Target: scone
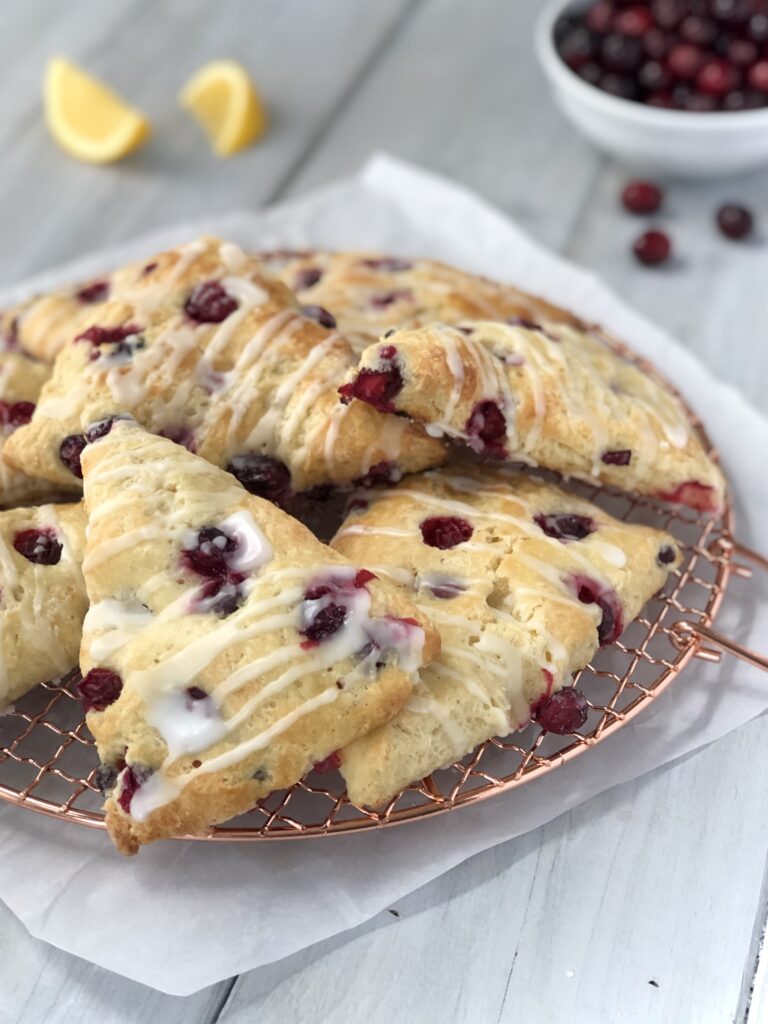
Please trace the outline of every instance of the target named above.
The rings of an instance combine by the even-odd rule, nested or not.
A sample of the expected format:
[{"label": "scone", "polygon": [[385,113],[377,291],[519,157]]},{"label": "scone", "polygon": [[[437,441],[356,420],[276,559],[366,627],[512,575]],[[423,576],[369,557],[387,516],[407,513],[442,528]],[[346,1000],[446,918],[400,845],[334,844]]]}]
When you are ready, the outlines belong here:
[{"label": "scone", "polygon": [[359,353],[390,327],[418,327],[435,322],[456,323],[469,319],[506,320],[517,318],[578,324],[578,320],[568,312],[512,286],[498,283],[434,260],[392,257],[375,252],[283,251],[259,254],[264,267],[287,285],[305,305],[319,306],[334,317],[341,332]]},{"label": "scone", "polygon": [[617,521],[593,505],[544,482],[506,470],[460,464],[415,477],[390,490],[365,493],[352,501],[348,518],[331,543],[336,550],[396,584],[439,627],[442,643],[440,655],[420,673],[420,680],[408,705],[392,721],[343,748],[340,763],[350,799],[357,805],[380,807],[410,783],[459,759],[487,739],[524,727],[533,716],[553,732],[571,732],[585,722],[587,705],[581,693],[567,686],[573,673],[588,663],[599,646],[613,642],[678,564],[680,555],[672,538],[658,530]]},{"label": "scone", "polygon": [[2,452],[7,438],[17,429],[30,421],[41,389],[51,372],[48,367],[16,351],[0,351],[0,509],[62,496],[68,488],[54,486],[47,480],[30,476],[21,469],[10,466],[2,460]]},{"label": "scone", "polygon": [[526,463],[711,512],[719,512],[724,502],[724,480],[689,424],[680,402],[631,362],[618,355],[596,333],[559,323],[523,326],[486,322],[470,322],[454,327],[436,324],[422,329],[393,331],[362,354],[360,366],[340,389],[343,401],[361,399],[380,411],[406,415],[423,424],[432,435],[459,439],[486,456]]},{"label": "scone", "polygon": [[0,710],[38,684],[63,676],[77,666],[82,624],[87,608],[87,598],[80,568],[85,540],[85,515],[81,504],[15,508],[0,513]]},{"label": "scone", "polygon": [[251,492],[280,501],[289,491],[303,491],[319,485],[346,483],[370,476],[390,479],[443,461],[444,446],[415,425],[385,417],[362,405],[344,410],[335,391],[356,358],[343,337],[302,314],[284,284],[261,276],[256,261],[231,244],[205,238],[157,256],[143,266],[112,276],[112,301],[100,307],[99,322],[80,333],[61,350],[31,422],[9,439],[3,456],[16,467],[63,485],[75,486],[80,476],[80,456],[89,428],[111,416],[128,413],[154,433],[171,438],[215,464],[230,469]]},{"label": "scone", "polygon": [[98,778],[106,793],[106,822],[116,846],[126,854],[157,838],[204,833],[210,826],[251,808],[259,798],[296,782],[317,762],[394,715],[408,701],[416,671],[437,653],[440,641],[433,627],[399,590],[320,543],[304,527],[270,503],[249,495],[231,475],[129,421],[117,421],[82,453],[89,535],[83,569],[90,606],[83,630],[80,689],[102,762]]}]

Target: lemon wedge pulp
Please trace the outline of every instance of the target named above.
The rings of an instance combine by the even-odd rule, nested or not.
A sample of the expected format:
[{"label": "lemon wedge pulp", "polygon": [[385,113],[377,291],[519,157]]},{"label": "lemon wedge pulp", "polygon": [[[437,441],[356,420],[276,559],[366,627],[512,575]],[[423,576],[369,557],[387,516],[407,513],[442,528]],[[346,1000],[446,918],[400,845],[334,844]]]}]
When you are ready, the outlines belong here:
[{"label": "lemon wedge pulp", "polygon": [[138,148],[150,134],[149,122],[140,111],[127,103],[100,81],[89,76],[74,64],[62,58],[54,58],[49,62],[45,82],[45,110],[48,127],[55,140],[69,154],[81,160],[97,163],[111,162],[119,159]]},{"label": "lemon wedge pulp", "polygon": [[245,148],[263,135],[267,126],[266,111],[249,75],[243,66],[233,60],[219,60],[208,63],[189,80],[179,94],[179,103],[196,118],[206,133],[215,154],[221,157],[227,157]]}]

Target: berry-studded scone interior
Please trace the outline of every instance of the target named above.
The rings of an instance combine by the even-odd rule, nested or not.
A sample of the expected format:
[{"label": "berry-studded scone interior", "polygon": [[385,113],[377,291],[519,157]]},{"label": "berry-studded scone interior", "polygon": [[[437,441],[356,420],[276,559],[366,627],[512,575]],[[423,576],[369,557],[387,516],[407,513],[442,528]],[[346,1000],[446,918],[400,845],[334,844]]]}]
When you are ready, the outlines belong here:
[{"label": "berry-studded scone interior", "polygon": [[41,389],[50,374],[49,367],[16,351],[0,351],[0,508],[64,496],[68,488],[55,486],[46,480],[32,477],[3,461],[2,452],[7,438],[16,430],[30,421]]},{"label": "berry-studded scone interior", "polygon": [[105,792],[108,829],[119,849],[129,853],[152,839],[205,832],[210,826],[251,808],[260,797],[298,781],[314,764],[393,716],[409,699],[416,672],[439,650],[439,635],[403,592],[318,542],[306,529],[275,506],[250,495],[230,476],[170,441],[147,433],[135,423],[118,421],[82,453],[89,535],[83,568],[90,605],[83,632],[81,692],[102,763],[98,778]]},{"label": "berry-studded scone interior", "polygon": [[407,421],[393,421],[364,406],[346,410],[338,404],[336,388],[356,359],[345,339],[335,331],[304,315],[282,283],[262,277],[257,261],[230,244],[206,237],[112,276],[111,301],[99,307],[99,322],[78,333],[61,351],[31,422],[10,438],[3,456],[19,469],[64,485],[75,486],[81,475],[80,456],[88,435],[115,415],[130,414],[152,432],[171,438],[217,465],[228,468],[253,492],[280,502],[289,491],[303,491],[322,484],[347,483],[373,474],[390,478],[440,463],[444,457],[444,446]]},{"label": "berry-studded scone interior", "polygon": [[434,260],[396,257],[378,253],[280,250],[259,254],[265,269],[283,281],[306,307],[318,309],[337,322],[340,330],[359,353],[391,327],[417,327],[435,322],[454,323],[470,319],[505,320],[521,318],[578,324],[573,314],[511,286],[498,283]]},{"label": "berry-studded scone interior", "polygon": [[600,645],[612,644],[679,563],[680,555],[673,539],[660,531],[615,520],[591,504],[550,484],[505,470],[458,464],[405,481],[397,488],[357,495],[331,546],[354,561],[364,561],[379,577],[391,579],[438,626],[442,641],[441,654],[420,673],[420,680],[409,703],[392,721],[350,744],[341,752],[341,768],[353,803],[380,807],[410,783],[461,758],[484,740],[524,727],[533,716],[551,732],[573,732],[586,722],[585,697],[568,685],[572,673],[586,665]]},{"label": "berry-studded scone interior", "polygon": [[359,399],[384,412],[404,414],[425,425],[429,433],[461,440],[482,455],[534,465],[712,512],[721,511],[725,486],[719,469],[708,456],[677,399],[634,364],[617,353],[597,333],[557,323],[511,325],[487,322],[469,322],[455,327],[438,324],[420,330],[395,330],[363,353],[360,366],[340,389],[344,402]]},{"label": "berry-studded scone interior", "polygon": [[81,504],[14,508],[0,513],[0,654],[0,708],[4,708],[36,685],[63,676],[77,666],[82,626],[87,607],[87,598],[80,568],[85,540],[85,514]]}]

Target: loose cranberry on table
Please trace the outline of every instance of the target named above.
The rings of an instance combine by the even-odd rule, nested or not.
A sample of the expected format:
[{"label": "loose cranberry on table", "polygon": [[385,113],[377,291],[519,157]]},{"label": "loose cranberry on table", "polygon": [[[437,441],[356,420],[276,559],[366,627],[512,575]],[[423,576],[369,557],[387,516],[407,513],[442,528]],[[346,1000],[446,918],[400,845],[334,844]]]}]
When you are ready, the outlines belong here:
[{"label": "loose cranberry on table", "polygon": [[663,193],[660,187],[648,181],[632,181],[626,185],[622,192],[622,203],[628,211],[637,214],[646,214],[656,212],[662,204]]},{"label": "loose cranberry on table", "polygon": [[633,246],[633,252],[638,261],[648,266],[654,266],[662,264],[667,261],[671,253],[671,243],[669,238],[664,232],[657,230],[649,230],[641,235],[635,242]]},{"label": "loose cranberry on table", "polygon": [[564,13],[555,25],[554,41],[562,61],[588,83],[612,95],[651,106],[695,112],[735,111],[768,106],[768,7],[760,0],[595,0],[579,9]]},{"label": "loose cranberry on table", "polygon": [[716,221],[721,233],[732,240],[740,240],[751,233],[754,225],[753,216],[749,210],[737,204],[723,204],[716,213]]}]

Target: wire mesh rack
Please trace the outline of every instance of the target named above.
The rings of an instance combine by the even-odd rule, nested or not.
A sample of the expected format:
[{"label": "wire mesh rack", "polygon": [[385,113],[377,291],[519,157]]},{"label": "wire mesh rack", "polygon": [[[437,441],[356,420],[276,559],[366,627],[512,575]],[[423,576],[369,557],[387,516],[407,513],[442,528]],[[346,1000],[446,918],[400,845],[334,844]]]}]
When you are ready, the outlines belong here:
[{"label": "wire mesh rack", "polygon": [[[628,626],[619,640],[601,651],[575,681],[587,698],[590,713],[581,731],[566,737],[546,733],[534,724],[508,737],[489,739],[467,757],[406,788],[384,808],[376,811],[351,804],[339,773],[314,771],[288,790],[273,793],[248,813],[197,838],[206,841],[245,841],[289,839],[336,835],[396,825],[466,806],[528,782],[587,751],[645,709],[676,678],[693,657],[719,661],[723,649],[766,669],[768,661],[713,631],[712,627],[731,577],[751,575],[742,558],[768,569],[768,561],[735,543],[730,504],[718,519],[591,484],[571,483],[570,487],[621,520],[664,528],[675,537],[683,554],[682,563],[637,619]],[[0,718],[0,799],[59,820],[97,829],[105,828],[95,776],[99,761],[74,688],[79,676],[75,675],[39,686]],[[633,356],[623,345],[611,340],[611,344],[674,393],[674,389],[645,361]],[[690,419],[713,458],[716,454],[699,422],[689,410]]]}]

